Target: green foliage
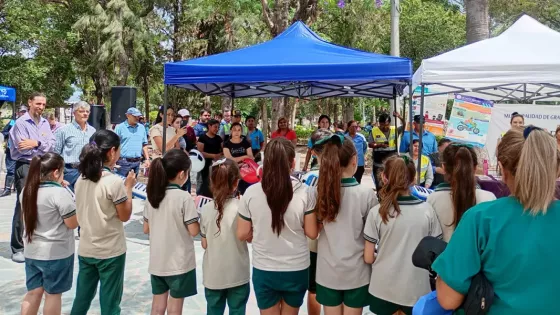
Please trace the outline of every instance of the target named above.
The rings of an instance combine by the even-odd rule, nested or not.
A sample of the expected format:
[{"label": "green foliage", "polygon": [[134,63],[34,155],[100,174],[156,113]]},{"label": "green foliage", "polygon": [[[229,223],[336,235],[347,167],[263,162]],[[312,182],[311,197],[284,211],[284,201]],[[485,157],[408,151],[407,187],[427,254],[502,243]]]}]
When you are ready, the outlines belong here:
[{"label": "green foliage", "polygon": [[299,140],[308,139],[312,134],[315,130],[316,129],[310,128],[306,128],[302,126],[298,125],[296,125],[294,129]]}]

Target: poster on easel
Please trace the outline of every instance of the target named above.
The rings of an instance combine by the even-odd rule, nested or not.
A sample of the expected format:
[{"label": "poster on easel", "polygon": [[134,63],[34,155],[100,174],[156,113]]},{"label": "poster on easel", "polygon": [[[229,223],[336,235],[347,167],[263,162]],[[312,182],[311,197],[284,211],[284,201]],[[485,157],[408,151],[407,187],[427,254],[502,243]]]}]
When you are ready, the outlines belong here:
[{"label": "poster on easel", "polygon": [[447,105],[448,94],[443,95],[427,96],[424,100],[424,112],[420,114],[421,96],[414,96],[412,104],[413,111],[413,115],[423,115],[425,123],[424,128],[428,131],[432,133],[437,136],[445,136],[446,121],[445,117]]},{"label": "poster on easel", "polygon": [[446,133],[446,137],[453,141],[461,142],[471,144],[482,148],[485,144],[490,124],[493,105],[492,101],[482,99],[459,94],[455,94],[455,98]]}]

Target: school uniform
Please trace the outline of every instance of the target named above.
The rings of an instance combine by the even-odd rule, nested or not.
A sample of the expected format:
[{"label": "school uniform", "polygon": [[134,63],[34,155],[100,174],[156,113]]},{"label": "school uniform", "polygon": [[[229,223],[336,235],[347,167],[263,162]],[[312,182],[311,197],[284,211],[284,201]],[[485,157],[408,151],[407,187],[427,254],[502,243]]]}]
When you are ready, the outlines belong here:
[{"label": "school uniform", "polygon": [[78,250],[79,270],[76,293],[71,313],[72,315],[87,314],[91,303],[96,293],[98,284],[100,281],[100,306],[102,314],[113,314],[120,313],[120,303],[122,298],[126,252],[126,243],[123,224],[117,216],[116,205],[126,202],[128,198],[123,179],[104,166],[101,179],[97,183],[82,177],[78,178],[75,187],[75,195],[78,221],[81,227],[80,241]]},{"label": "school uniform", "polygon": [[415,267],[412,263],[412,254],[421,240],[426,236],[432,236],[441,238],[442,234],[441,228],[434,210],[430,205],[412,196],[402,196],[397,199],[402,214],[397,216],[393,208],[392,212],[393,218],[389,218],[387,224],[383,223],[379,210],[380,206],[375,206],[369,213],[364,230],[364,240],[378,245],[378,251],[374,264],[373,262],[369,291],[371,296],[370,309],[373,313],[380,315],[390,315],[400,309],[406,314],[412,314],[412,307],[420,297],[431,292],[428,271]]},{"label": "school uniform", "polygon": [[219,215],[213,200],[203,207],[201,213],[201,237],[206,238],[207,244],[203,259],[203,284],[205,288],[205,295],[207,302],[207,315],[223,314],[227,303],[230,315],[245,315],[246,307],[250,292],[250,262],[247,242],[237,240],[237,212],[242,203],[239,199],[231,198],[225,202],[219,230],[216,221]]},{"label": "school uniform", "polygon": [[28,291],[43,287],[48,294],[58,294],[69,291],[72,287],[75,245],[73,231],[65,225],[64,220],[76,216],[76,206],[70,193],[58,183],[47,181],[40,184],[37,196],[37,224],[32,236],[32,242],[28,242],[26,233],[23,234],[24,246],[26,285]]},{"label": "school uniform", "polygon": [[[317,261],[317,257],[318,239],[312,240],[308,238],[308,244],[310,252],[309,282],[309,286],[308,291],[312,293],[316,293],[317,287],[316,279]],[[305,178],[304,183],[311,187],[316,187],[318,183],[319,170],[319,166],[317,165],[312,167],[310,171],[305,174]],[[315,189],[309,189],[310,194],[315,194]],[[315,197],[313,195],[309,197],[312,199]]]},{"label": "school uniform", "polygon": [[[318,242],[316,279],[317,285],[317,300],[321,305],[334,307],[342,304],[354,308],[361,308],[367,305],[369,301],[368,287],[371,275],[371,266],[365,263],[363,258],[364,248],[364,224],[370,210],[378,203],[373,190],[360,185],[355,178],[343,178],[341,184],[341,202],[338,214],[335,221],[324,223]],[[314,187],[315,199],[317,194]]]},{"label": "school uniform", "polygon": [[[455,214],[453,203],[451,196],[451,186],[447,183],[443,183],[438,185],[433,193],[428,196],[427,201],[433,208],[435,211],[443,231],[443,241],[449,242],[456,227],[453,223],[454,219],[454,212]],[[493,193],[477,188],[475,191],[476,201],[476,205],[483,202],[497,200]]]},{"label": "school uniform", "polygon": [[279,236],[271,229],[271,212],[267,202],[267,198],[262,188],[262,184],[258,183],[248,188],[242,199],[243,203],[239,208],[238,212],[240,218],[251,222],[253,227],[253,234],[252,249],[253,275],[252,280],[259,309],[268,309],[283,299],[290,307],[299,308],[303,303],[303,299],[308,288],[308,284],[310,260],[309,249],[303,226],[304,222],[304,215],[314,213],[309,202],[308,187],[295,178],[292,177],[293,197],[284,215],[284,226]]},{"label": "school uniform", "polygon": [[558,297],[557,292],[560,281],[560,252],[557,247],[560,236],[560,201],[553,201],[549,206],[546,214],[531,215],[515,197],[507,197],[479,204],[465,212],[446,249],[435,261],[432,267],[449,287],[463,295],[467,293],[471,285],[471,279],[481,271],[494,288],[495,297],[490,310],[490,314],[503,315],[547,314],[558,314]]},{"label": "school uniform", "polygon": [[144,219],[150,226],[150,257],[148,271],[151,276],[152,292],[155,296],[169,291],[172,298],[183,298],[197,294],[196,281],[196,264],[194,242],[187,228],[191,224],[198,223],[198,213],[190,193],[181,190],[180,185],[170,184],[167,188],[165,196],[157,209],[153,208],[149,202],[145,204]]}]

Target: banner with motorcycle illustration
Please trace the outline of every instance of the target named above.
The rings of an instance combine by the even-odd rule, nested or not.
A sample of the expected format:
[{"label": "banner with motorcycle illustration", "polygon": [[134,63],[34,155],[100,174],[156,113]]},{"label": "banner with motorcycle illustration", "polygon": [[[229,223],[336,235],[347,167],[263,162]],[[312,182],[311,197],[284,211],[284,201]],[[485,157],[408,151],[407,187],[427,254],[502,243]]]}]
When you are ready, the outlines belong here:
[{"label": "banner with motorcycle illustration", "polygon": [[458,94],[456,93],[452,110],[447,128],[446,137],[454,141],[463,142],[481,147],[485,145],[491,119],[491,115],[494,102],[486,100]]}]

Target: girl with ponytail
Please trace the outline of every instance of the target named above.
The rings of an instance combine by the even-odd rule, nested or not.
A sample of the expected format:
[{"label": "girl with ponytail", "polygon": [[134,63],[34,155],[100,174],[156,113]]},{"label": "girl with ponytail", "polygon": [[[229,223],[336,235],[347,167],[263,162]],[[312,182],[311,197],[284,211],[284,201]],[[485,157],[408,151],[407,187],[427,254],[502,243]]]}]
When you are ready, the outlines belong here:
[{"label": "girl with ponytail", "polygon": [[119,313],[123,290],[124,272],[126,256],[126,242],[123,223],[129,220],[132,212],[132,189],[136,183],[135,175],[132,170],[125,179],[112,172],[120,156],[120,139],[113,131],[102,129],[94,133],[81,152],[79,168],[80,176],[75,185],[75,194],[78,220],[81,227],[80,239],[78,251],[79,269],[76,292],[71,314],[87,314],[92,301],[96,294],[98,283],[100,283],[100,307],[103,314]]},{"label": "girl with ponytail", "polygon": [[151,163],[147,187],[147,203],[144,209],[144,233],[149,234],[150,244],[150,257],[148,271],[151,276],[151,281],[153,298],[151,314],[182,314],[184,298],[197,294],[196,269],[196,263],[193,237],[199,234],[198,214],[193,200],[190,193],[180,189],[188,179],[191,163],[189,156],[183,151],[179,149],[172,149],[162,157],[154,159]]},{"label": "girl with ponytail", "polygon": [[72,286],[75,244],[73,231],[78,225],[76,215],[76,206],[70,193],[61,185],[63,181],[64,161],[62,157],[55,153],[47,153],[40,157],[36,156],[31,160],[29,171],[21,197],[22,211],[24,226],[24,250],[27,293],[22,303],[21,314],[36,314],[40,306],[43,295],[45,292],[44,314],[61,314],[61,294],[70,290]]},{"label": "girl with ponytail", "polygon": [[443,240],[449,242],[455,228],[466,211],[470,208],[482,202],[495,200],[496,199],[493,193],[479,189],[476,183],[475,173],[477,166],[477,155],[473,148],[469,145],[454,143],[446,148],[441,157],[442,167],[445,173],[445,182],[440,184],[435,188],[435,192],[428,196],[427,201],[435,210],[439,221],[443,231]]},{"label": "girl with ponytail", "polygon": [[202,246],[205,250],[203,261],[203,282],[207,304],[207,314],[211,315],[224,314],[226,302],[231,315],[241,315],[246,313],[246,305],[250,292],[250,264],[247,241],[241,241],[236,237],[238,216],[237,215],[238,208],[242,206],[242,202],[237,198],[237,187],[240,180],[240,172],[236,162],[228,159],[222,159],[212,164],[211,177],[211,188],[214,199],[203,207],[201,213],[201,239]]},{"label": "girl with ponytail", "polygon": [[364,262],[364,224],[370,210],[378,203],[373,190],[360,185],[354,177],[358,163],[356,148],[352,139],[339,134],[332,134],[315,142],[314,147],[320,151],[320,164],[318,186],[312,189],[311,196],[316,202],[315,210],[323,228],[318,243],[316,280],[317,284],[317,301],[324,306],[325,314],[362,314],[363,307],[367,305],[369,300],[368,287],[372,268]]},{"label": "girl with ponytail", "polygon": [[297,314],[308,287],[310,259],[306,236],[312,239],[317,238],[317,219],[309,199],[308,188],[297,179],[290,176],[294,167],[295,147],[292,142],[282,137],[278,137],[271,140],[266,149],[263,164],[263,172],[262,181],[249,187],[242,198],[242,203],[238,210],[237,236],[241,242],[252,238],[253,250],[253,274],[252,278],[258,306],[264,312],[278,314]]},{"label": "girl with ponytail", "polygon": [[420,297],[431,292],[428,271],[415,267],[412,263],[411,257],[418,244],[424,237],[429,236],[441,238],[442,231],[434,210],[430,205],[410,195],[410,186],[414,183],[416,175],[414,163],[408,156],[395,156],[386,160],[382,178],[384,185],[380,192],[381,203],[370,211],[365,225],[364,234],[365,241],[364,260],[372,265],[372,269],[369,290],[371,296],[370,309],[374,314],[392,314],[398,311],[408,314],[412,314],[412,307]]},{"label": "girl with ponytail", "polygon": [[439,275],[436,284],[438,301],[443,308],[450,310],[458,308],[463,302],[476,274],[483,274],[493,287],[494,299],[488,312],[492,314],[558,314],[558,296],[555,292],[560,280],[560,255],[558,244],[560,237],[560,203],[555,197],[558,173],[560,169],[560,156],[555,139],[548,132],[533,126],[523,129],[510,129],[504,136],[498,147],[498,162],[503,172],[503,180],[511,192],[511,196],[475,205],[464,213],[445,250],[431,266]]}]

